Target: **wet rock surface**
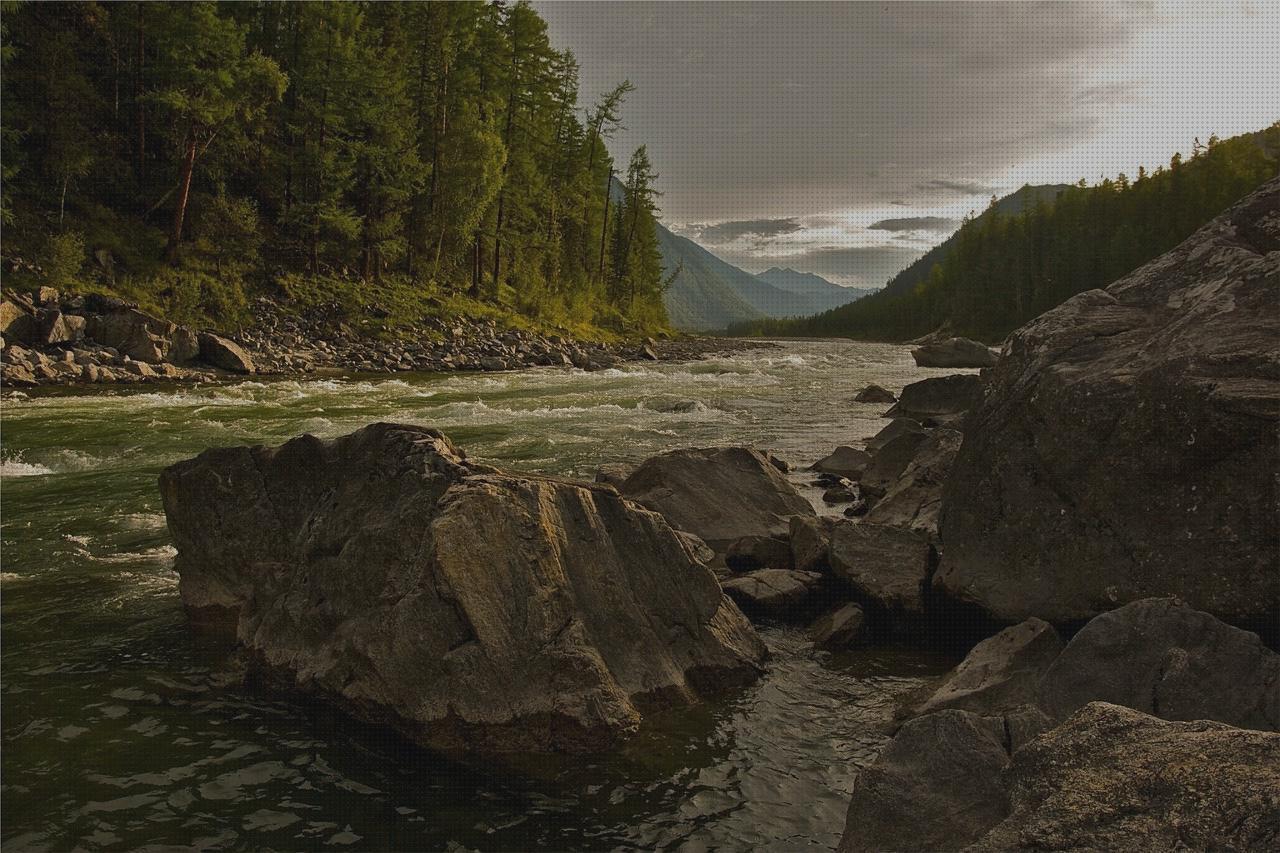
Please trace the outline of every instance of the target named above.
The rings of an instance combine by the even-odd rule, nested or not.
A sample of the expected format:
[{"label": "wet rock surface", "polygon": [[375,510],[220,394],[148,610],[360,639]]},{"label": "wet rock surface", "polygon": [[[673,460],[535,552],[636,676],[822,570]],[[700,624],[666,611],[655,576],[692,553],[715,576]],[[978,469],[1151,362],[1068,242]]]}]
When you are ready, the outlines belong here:
[{"label": "wet rock surface", "polygon": [[994,366],[998,360],[998,354],[985,345],[967,338],[955,337],[947,339],[926,343],[910,352],[917,366],[935,368],[984,368]]},{"label": "wet rock surface", "polygon": [[509,475],[469,462],[442,434],[424,427],[376,424],[331,442],[305,436],[277,448],[244,447],[213,450],[164,470],[160,482],[165,511],[175,544],[182,599],[194,621],[230,628],[249,660],[251,678],[265,686],[316,696],[365,721],[391,726],[417,742],[439,749],[486,752],[600,749],[632,731],[651,707],[697,702],[702,695],[756,678],[765,650],[750,626],[686,543],[658,516],[624,500],[610,487],[548,478]]}]

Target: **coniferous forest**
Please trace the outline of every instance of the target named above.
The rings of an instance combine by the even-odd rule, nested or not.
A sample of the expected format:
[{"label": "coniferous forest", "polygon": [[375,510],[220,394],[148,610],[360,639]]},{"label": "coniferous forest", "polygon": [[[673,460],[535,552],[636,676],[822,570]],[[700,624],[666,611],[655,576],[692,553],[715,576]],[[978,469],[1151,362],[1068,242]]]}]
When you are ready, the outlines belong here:
[{"label": "coniferous forest", "polygon": [[234,326],[246,320],[248,298],[259,293],[297,304],[339,302],[357,312],[369,304],[402,311],[501,311],[570,328],[635,332],[664,328],[663,281],[655,235],[656,179],[644,148],[616,164],[606,145],[620,125],[629,82],[603,93],[580,94],[575,57],[550,44],[545,23],[528,3],[6,3],[3,7],[3,128],[5,259],[10,285],[43,284],[122,295],[177,320]]},{"label": "coniferous forest", "polygon": [[884,290],[810,318],[753,321],[731,327],[730,334],[797,336],[843,336],[872,340],[901,341],[939,330],[995,343],[1015,328],[1082,291],[1103,287],[1181,242],[1196,229],[1280,171],[1280,122],[1263,131],[1226,140],[1195,141],[1190,158],[1174,155],[1169,164],[1150,172],[1141,167],[1133,178],[1123,174],[1089,185],[1084,181],[1059,193],[1053,201],[1043,199],[1016,214],[999,213],[994,197],[988,212],[967,218],[952,240],[944,259],[913,285],[891,281]]}]

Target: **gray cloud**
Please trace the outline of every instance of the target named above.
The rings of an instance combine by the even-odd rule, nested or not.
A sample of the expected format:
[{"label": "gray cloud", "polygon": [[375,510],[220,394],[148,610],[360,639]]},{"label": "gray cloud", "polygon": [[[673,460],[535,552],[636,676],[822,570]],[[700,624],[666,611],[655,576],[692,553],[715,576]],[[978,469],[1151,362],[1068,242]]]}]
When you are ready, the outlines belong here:
[{"label": "gray cloud", "polygon": [[996,192],[997,188],[983,183],[941,179],[933,179],[915,185],[915,189],[934,195],[941,195],[951,194],[965,196],[988,196]]},{"label": "gray cloud", "polygon": [[739,220],[696,226],[696,233],[701,240],[709,244],[716,245],[728,243],[745,236],[767,238],[798,232],[803,227],[796,218]]},{"label": "gray cloud", "polygon": [[645,3],[579,3],[537,2],[555,45],[572,49],[580,63],[584,105],[625,78],[638,86],[623,108],[624,129],[609,144],[616,157],[625,158],[638,144],[646,143],[660,178],[664,220],[687,222],[749,221],[886,205],[899,200],[920,208],[954,202],[958,193],[987,196],[1013,165],[1065,150],[1098,130],[1098,121],[1127,91],[1125,79],[1098,89],[1089,74],[1118,55],[1159,18],[1141,6],[1101,3]]},{"label": "gray cloud", "polygon": [[950,218],[933,216],[894,218],[881,220],[869,225],[867,229],[893,232],[916,231],[927,231],[945,233],[952,231],[959,225],[958,221]]}]

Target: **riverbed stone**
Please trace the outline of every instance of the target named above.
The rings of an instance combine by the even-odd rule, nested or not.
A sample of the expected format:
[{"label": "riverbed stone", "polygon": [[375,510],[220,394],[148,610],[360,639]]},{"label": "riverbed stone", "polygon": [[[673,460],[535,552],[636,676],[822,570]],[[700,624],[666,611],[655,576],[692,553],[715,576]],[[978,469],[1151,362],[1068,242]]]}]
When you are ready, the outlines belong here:
[{"label": "riverbed stone", "polygon": [[752,535],[738,539],[730,545],[725,555],[725,564],[731,570],[737,572],[748,572],[763,568],[786,569],[793,569],[791,546],[788,537]]},{"label": "riverbed stone", "polygon": [[793,567],[798,570],[807,571],[826,572],[830,571],[830,538],[835,519],[824,516],[792,516],[789,523],[789,541],[791,546]]},{"label": "riverbed stone", "polygon": [[892,403],[896,402],[896,396],[889,390],[875,383],[870,383],[856,394],[853,399],[856,403]]},{"label": "riverbed stone", "polygon": [[926,429],[916,420],[908,417],[899,417],[892,420],[871,438],[866,441],[865,445],[868,452],[875,454],[889,442],[905,433],[918,434],[922,436],[926,433]]},{"label": "riverbed stone", "polygon": [[739,605],[746,614],[756,617],[785,620],[801,616],[813,609],[815,596],[823,577],[820,573],[778,569],[763,569],[732,578],[722,584],[725,593]]},{"label": "riverbed stone", "polygon": [[[1003,779],[1008,799],[1010,813],[967,849],[979,853],[1018,850],[1273,850],[1280,835],[1280,735],[1241,729],[1210,721],[1168,722],[1119,706],[1095,701],[1082,709],[1064,723],[1014,752]],[[959,844],[942,844],[943,849],[955,849]]]},{"label": "riverbed stone", "polygon": [[815,647],[831,651],[835,651],[851,647],[857,643],[865,636],[865,613],[857,603],[848,602],[822,615],[808,630]]},{"label": "riverbed stone", "polygon": [[983,396],[983,381],[978,374],[969,373],[924,379],[907,385],[899,395],[897,403],[886,413],[886,417],[910,417],[919,421],[932,418],[952,416],[967,412],[981,403]]},{"label": "riverbed stone", "polygon": [[816,462],[811,466],[811,470],[827,473],[857,481],[871,463],[872,458],[870,454],[864,450],[848,446],[838,446],[832,453]]},{"label": "riverbed stone", "polygon": [[198,337],[199,347],[199,357],[208,364],[234,373],[251,374],[256,373],[256,367],[251,357],[237,344],[223,337],[210,333],[200,333]]},{"label": "riverbed stone", "polygon": [[987,715],[1004,713],[1020,706],[1038,704],[1042,677],[1064,648],[1063,640],[1051,624],[1035,618],[1007,628],[977,644],[959,665],[946,676],[929,698],[915,707],[911,713],[916,716],[947,709],[959,709]]},{"label": "riverbed stone", "polygon": [[1266,647],[1256,633],[1236,628],[1172,598],[1142,600],[1096,617],[1077,633],[1046,670],[1040,688],[1041,702],[1050,716],[1060,720],[1092,701],[1106,701],[1172,720],[1210,719],[1241,727],[1280,731],[1280,656]]},{"label": "riverbed stone", "polygon": [[672,526],[698,535],[718,553],[724,553],[733,542],[750,535],[784,536],[788,533],[791,516],[816,514],[813,507],[761,452],[748,447],[725,447],[673,451],[645,460],[619,488],[623,495],[663,515]]},{"label": "riverbed stone", "polygon": [[943,489],[963,439],[961,432],[944,428],[929,430],[927,435],[915,448],[913,456],[902,472],[870,510],[865,519],[869,522],[907,528],[921,532],[936,542],[938,538],[938,520],[941,507]]},{"label": "riverbed stone", "polygon": [[1273,179],[1194,233],[1185,242],[1105,288],[1080,293],[1014,332],[1005,345],[1008,353],[990,373],[987,397],[969,416],[963,444],[944,492],[939,534],[946,545],[938,580],[945,593],[978,606],[1004,622],[1035,616],[1054,622],[1079,621],[1144,597],[1170,595],[1230,621],[1280,623],[1280,441],[1280,377],[1276,344],[1280,336],[1280,179]]},{"label": "riverbed stone", "polygon": [[392,727],[424,746],[451,751],[493,752],[601,749],[636,729],[647,709],[696,702],[709,693],[756,678],[766,650],[749,624],[662,517],[624,500],[612,488],[551,478],[508,475],[469,461],[441,433],[418,425],[375,424],[330,442],[306,435],[275,448],[246,447],[215,449],[164,470],[159,484],[175,547],[180,594],[193,619],[231,626],[258,685],[319,697],[360,719]]},{"label": "riverbed stone", "polygon": [[917,616],[923,614],[925,585],[929,575],[931,548],[926,537],[916,531],[867,522],[838,519],[830,527],[829,556],[832,573],[848,585],[857,595],[882,607],[893,614]]},{"label": "riverbed stone", "polygon": [[911,351],[911,355],[918,367],[936,368],[985,368],[994,366],[998,360],[998,355],[985,345],[971,339],[960,337],[927,343]]}]

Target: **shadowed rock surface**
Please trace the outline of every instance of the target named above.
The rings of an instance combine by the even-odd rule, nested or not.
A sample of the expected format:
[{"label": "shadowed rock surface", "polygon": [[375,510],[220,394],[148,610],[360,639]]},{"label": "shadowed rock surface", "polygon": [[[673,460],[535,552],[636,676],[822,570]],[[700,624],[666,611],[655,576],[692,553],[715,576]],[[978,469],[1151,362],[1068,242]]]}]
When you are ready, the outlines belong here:
[{"label": "shadowed rock surface", "polygon": [[958,709],[985,714],[1000,713],[1018,706],[1037,703],[1041,677],[1065,647],[1055,628],[1042,620],[1032,619],[1018,625],[1010,627],[976,645],[958,666],[948,674],[930,697],[914,709],[913,717],[945,709]]},{"label": "shadowed rock surface", "polygon": [[1280,656],[1268,649],[1256,634],[1232,627],[1208,614],[1169,599],[1148,599],[1096,617],[1077,633],[1044,674],[1040,695],[1047,713],[1061,720],[1092,700],[1121,705],[1171,720],[1210,719],[1241,727],[1280,730]]},{"label": "shadowed rock surface", "polygon": [[948,376],[929,378],[907,385],[900,394],[897,402],[884,416],[893,418],[906,416],[920,421],[928,419],[956,415],[969,411],[981,403],[983,398],[983,381],[978,374],[957,374]]},{"label": "shadowed rock surface", "polygon": [[865,615],[860,606],[852,602],[843,605],[823,615],[810,627],[809,632],[816,647],[831,650],[837,650],[850,647],[863,638]]},{"label": "shadowed rock surface", "polygon": [[674,450],[646,460],[618,488],[623,495],[663,515],[672,527],[699,535],[716,553],[724,553],[733,542],[746,536],[758,535],[783,537],[789,532],[790,516],[816,514],[811,505],[797,491],[766,455],[747,447]]},{"label": "shadowed rock surface", "polygon": [[450,751],[597,750],[635,728],[648,707],[695,702],[703,693],[754,679],[765,650],[751,627],[686,544],[660,516],[625,501],[610,487],[545,478],[508,475],[469,462],[437,430],[377,423],[331,442],[304,435],[277,448],[243,447],[212,450],[163,471],[160,488],[177,556],[181,596],[193,618],[232,627],[250,662],[251,677],[270,686],[316,695],[362,719],[391,726],[424,745]]},{"label": "shadowed rock surface", "polygon": [[1038,850],[1275,850],[1280,843],[1280,735],[1237,729],[1213,721],[1168,722],[1128,709],[1100,702],[1087,705],[1064,724],[1016,751],[1006,774],[1012,813],[967,850],[979,851]]},{"label": "shadowed rock surface", "polygon": [[896,396],[887,389],[880,385],[875,383],[871,383],[858,392],[854,397],[854,402],[863,403],[891,403],[896,402]]},{"label": "shadowed rock surface", "polygon": [[880,605],[892,613],[911,615],[923,614],[923,592],[929,569],[930,545],[925,537],[913,531],[865,522],[837,520],[830,526],[829,559],[833,574],[848,584],[855,593]]},{"label": "shadowed rock surface", "polygon": [[946,548],[937,580],[944,591],[1009,622],[1035,616],[1054,622],[1084,619],[1134,599],[1173,594],[1195,607],[1234,621],[1280,619],[1280,502],[1275,474],[1280,464],[1280,180],[1272,180],[1169,252],[1106,288],[1081,293],[1012,334],[1003,357],[988,379],[985,402],[967,417],[964,443],[945,489],[940,532]]},{"label": "shadowed rock surface", "polygon": [[838,446],[832,453],[811,465],[813,470],[855,480],[859,479],[871,462],[871,455],[863,450],[847,446]]},{"label": "shadowed rock surface", "polygon": [[930,431],[925,439],[916,446],[914,455],[897,479],[868,513],[865,521],[911,529],[922,533],[936,541],[938,534],[938,521],[943,489],[962,441],[962,434],[954,430],[939,428]]},{"label": "shadowed rock surface", "polygon": [[823,577],[819,573],[777,569],[763,569],[725,581],[722,585],[724,592],[746,612],[753,616],[777,619],[789,619],[812,609],[814,596]]}]

